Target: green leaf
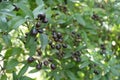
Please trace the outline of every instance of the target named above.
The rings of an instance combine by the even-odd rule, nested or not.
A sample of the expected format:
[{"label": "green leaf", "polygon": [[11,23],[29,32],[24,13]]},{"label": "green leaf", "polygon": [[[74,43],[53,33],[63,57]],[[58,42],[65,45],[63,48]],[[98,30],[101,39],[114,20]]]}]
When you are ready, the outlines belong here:
[{"label": "green leaf", "polygon": [[18,59],[12,59],[8,61],[5,67],[7,71],[8,70],[13,69],[20,63],[16,60]]},{"label": "green leaf", "polygon": [[9,25],[11,29],[16,29],[25,22],[25,19],[23,17],[17,16],[15,17],[7,23],[9,24]]},{"label": "green leaf", "polygon": [[90,63],[87,61],[83,62],[81,65],[80,63],[80,67],[81,69],[88,66]]},{"label": "green leaf", "polygon": [[13,71],[12,76],[13,74],[13,80],[17,80],[17,77],[16,72]]},{"label": "green leaf", "polygon": [[36,48],[36,46],[37,44],[33,42],[33,44],[34,45],[30,46],[30,55],[33,56],[35,54],[37,46]]},{"label": "green leaf", "polygon": [[4,10],[8,8],[10,7],[8,6],[12,4],[11,3],[10,1],[2,1],[4,2],[0,2],[0,10]]},{"label": "green leaf", "polygon": [[37,15],[42,12],[43,12],[43,9],[44,5],[42,5],[44,4],[40,5],[33,10],[33,13],[36,18],[37,16]]},{"label": "green leaf", "polygon": [[86,24],[83,18],[80,14],[76,13],[74,16],[78,23],[84,26],[86,25]]},{"label": "green leaf", "polygon": [[0,53],[2,49],[3,48],[2,44],[0,44]]},{"label": "green leaf", "polygon": [[113,74],[113,75],[118,76],[120,76],[120,71],[112,67],[110,69]]},{"label": "green leaf", "polygon": [[43,34],[41,34],[40,38],[41,42],[41,46],[44,51],[48,43],[48,39],[47,35]]},{"label": "green leaf", "polygon": [[66,69],[68,69],[72,68],[76,65],[74,63],[70,62],[71,63],[63,64],[63,67]]},{"label": "green leaf", "polygon": [[19,80],[35,80],[31,78],[26,76],[23,76],[18,79]]},{"label": "green leaf", "polygon": [[25,64],[20,71],[19,70],[18,77],[19,77],[23,76],[27,70],[29,66],[28,64]]},{"label": "green leaf", "polygon": [[87,39],[88,39],[86,32],[82,30],[82,32],[81,30],[83,38],[85,42],[86,43],[87,43]]},{"label": "green leaf", "polygon": [[74,73],[70,71],[67,70],[66,72],[67,76],[71,79],[69,80],[77,80],[77,79]]},{"label": "green leaf", "polygon": [[0,29],[3,31],[7,31],[8,30],[8,26],[7,22],[3,21],[0,17]]},{"label": "green leaf", "polygon": [[7,59],[11,56],[20,55],[23,50],[21,48],[17,47],[13,47],[9,49],[8,49],[5,54],[5,57],[3,58]]},{"label": "green leaf", "polygon": [[100,80],[101,76],[102,75],[95,75],[93,78],[93,80]]},{"label": "green leaf", "polygon": [[22,2],[18,2],[20,3],[17,3],[17,5],[25,14],[26,15],[30,17],[31,19],[35,19],[34,18],[32,11]]},{"label": "green leaf", "polygon": [[2,37],[4,42],[5,42],[7,46],[11,46],[12,45],[11,40],[11,39],[10,35],[3,35]]},{"label": "green leaf", "polygon": [[53,75],[55,79],[56,80],[60,80],[60,74],[54,73],[54,75]]},{"label": "green leaf", "polygon": [[33,69],[28,72],[30,73],[35,73],[39,71],[37,69]]},{"label": "green leaf", "polygon": [[39,5],[43,5],[44,4],[43,0],[36,0],[36,4]]},{"label": "green leaf", "polygon": [[29,54],[31,55],[29,56],[33,56],[34,55],[36,51],[36,47],[37,43],[35,42],[35,38],[30,36],[29,37],[27,40],[26,47],[29,48],[30,52]]},{"label": "green leaf", "polygon": [[7,80],[7,75],[3,74],[5,75],[2,75],[1,80]]},{"label": "green leaf", "polygon": [[6,16],[11,16],[12,17],[16,15],[11,11],[6,10],[2,10],[1,9],[0,14],[4,14]]},{"label": "green leaf", "polygon": [[64,59],[70,58],[72,55],[70,52],[67,52],[64,57]]},{"label": "green leaf", "polygon": [[23,50],[19,47],[16,47],[12,48],[12,55],[20,55]]}]

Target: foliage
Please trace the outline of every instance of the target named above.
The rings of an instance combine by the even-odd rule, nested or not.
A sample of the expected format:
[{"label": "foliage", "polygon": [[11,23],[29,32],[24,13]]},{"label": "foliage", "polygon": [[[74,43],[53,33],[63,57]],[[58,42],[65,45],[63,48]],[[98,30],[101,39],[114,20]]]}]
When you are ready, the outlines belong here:
[{"label": "foliage", "polygon": [[[120,78],[120,30],[120,4],[119,0],[10,0],[6,1],[2,0],[0,3],[0,80],[37,80],[28,76],[27,74],[41,72],[42,76],[46,80],[104,80],[119,80]],[[28,71],[30,67],[33,70]]]}]

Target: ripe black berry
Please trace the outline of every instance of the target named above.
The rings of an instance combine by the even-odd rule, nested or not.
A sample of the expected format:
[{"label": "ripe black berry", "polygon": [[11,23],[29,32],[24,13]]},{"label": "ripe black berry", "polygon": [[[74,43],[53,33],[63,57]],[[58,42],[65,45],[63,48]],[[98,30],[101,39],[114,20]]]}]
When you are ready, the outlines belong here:
[{"label": "ripe black berry", "polygon": [[55,70],[56,68],[55,64],[51,64],[50,66],[52,70]]},{"label": "ripe black berry", "polygon": [[21,8],[19,8],[15,5],[13,3],[14,9],[12,10],[17,11]]},{"label": "ripe black berry", "polygon": [[39,29],[38,31],[39,33],[43,33],[43,29]]},{"label": "ripe black berry", "polygon": [[36,24],[36,28],[39,28],[41,24],[39,23],[41,22],[37,22]]},{"label": "ripe black berry", "polygon": [[60,40],[58,38],[54,38],[54,41],[57,42]]},{"label": "ripe black berry", "polygon": [[74,31],[72,31],[71,34],[72,37],[75,37],[76,32]]},{"label": "ripe black berry", "polygon": [[48,66],[49,62],[46,60],[43,62],[45,66]]},{"label": "ripe black berry", "polygon": [[106,48],[104,44],[101,44],[100,47],[102,50],[105,50]]},{"label": "ripe black berry", "polygon": [[80,34],[75,35],[77,36],[77,39],[80,39],[81,38]]},{"label": "ripe black berry", "polygon": [[42,63],[40,63],[36,65],[36,69],[39,70],[42,68]]},{"label": "ripe black berry", "polygon": [[45,15],[44,13],[40,13],[39,15],[38,13],[38,18],[42,20],[44,20],[46,16]]},{"label": "ripe black berry", "polygon": [[62,36],[62,35],[59,31],[57,34],[58,39],[59,38],[63,37]]},{"label": "ripe black berry", "polygon": [[63,39],[61,38],[57,40],[62,43],[63,41]]},{"label": "ripe black berry", "polygon": [[81,60],[81,58],[77,57],[76,58],[76,62],[80,62]]},{"label": "ripe black berry", "polygon": [[92,19],[94,20],[98,20],[99,18],[99,16],[95,14],[93,14]]},{"label": "ripe black berry", "polygon": [[52,36],[54,39],[57,38],[57,35],[54,33]]},{"label": "ripe black berry", "polygon": [[72,34],[75,35],[75,31],[72,31]]},{"label": "ripe black berry", "polygon": [[53,50],[55,47],[55,45],[51,44],[53,45],[50,45]]},{"label": "ripe black berry", "polygon": [[61,45],[59,44],[57,44],[56,47],[57,50],[61,49]]},{"label": "ripe black berry", "polygon": [[56,31],[54,30],[52,30],[52,35],[56,34]]},{"label": "ripe black berry", "polygon": [[32,63],[35,59],[31,56],[27,59],[28,63]]},{"label": "ripe black berry", "polygon": [[106,53],[106,50],[101,50],[100,53],[102,55]]},{"label": "ripe black berry", "polygon": [[31,36],[36,36],[38,32],[37,29],[33,28],[30,32]]},{"label": "ripe black berry", "polygon": [[43,55],[42,54],[42,51],[41,50],[37,50],[38,57],[39,56]]},{"label": "ripe black berry", "polygon": [[44,23],[47,23],[48,21],[48,19],[46,17],[45,19],[41,21]]},{"label": "ripe black berry", "polygon": [[100,73],[96,70],[94,70],[94,73],[97,75]]},{"label": "ripe black berry", "polygon": [[49,58],[48,61],[51,62],[54,60],[51,58]]},{"label": "ripe black berry", "polygon": [[67,45],[66,44],[62,44],[63,49],[64,48],[67,48]]},{"label": "ripe black berry", "polygon": [[52,45],[52,41],[49,41],[49,45]]},{"label": "ripe black berry", "polygon": [[81,53],[78,51],[77,51],[74,53],[78,56],[81,56]]}]

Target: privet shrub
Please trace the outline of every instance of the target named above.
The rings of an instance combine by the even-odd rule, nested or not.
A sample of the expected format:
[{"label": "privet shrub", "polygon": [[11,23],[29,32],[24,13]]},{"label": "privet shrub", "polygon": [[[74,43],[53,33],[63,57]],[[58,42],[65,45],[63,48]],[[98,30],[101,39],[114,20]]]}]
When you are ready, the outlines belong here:
[{"label": "privet shrub", "polygon": [[[0,0],[0,80],[42,80],[37,78],[38,77],[43,77],[43,80],[120,80],[120,0]],[[28,74],[35,73],[37,72],[41,73],[41,76],[39,75],[34,76],[35,78],[30,77]]]}]

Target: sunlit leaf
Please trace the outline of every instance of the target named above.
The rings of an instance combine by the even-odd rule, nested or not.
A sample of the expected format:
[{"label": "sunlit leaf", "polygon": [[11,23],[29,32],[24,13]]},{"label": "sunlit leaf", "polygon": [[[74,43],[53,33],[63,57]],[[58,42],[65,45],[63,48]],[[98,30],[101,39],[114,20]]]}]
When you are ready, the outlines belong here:
[{"label": "sunlit leaf", "polygon": [[48,43],[48,39],[47,35],[43,34],[40,35],[41,45],[41,46],[44,51]]}]

